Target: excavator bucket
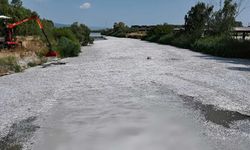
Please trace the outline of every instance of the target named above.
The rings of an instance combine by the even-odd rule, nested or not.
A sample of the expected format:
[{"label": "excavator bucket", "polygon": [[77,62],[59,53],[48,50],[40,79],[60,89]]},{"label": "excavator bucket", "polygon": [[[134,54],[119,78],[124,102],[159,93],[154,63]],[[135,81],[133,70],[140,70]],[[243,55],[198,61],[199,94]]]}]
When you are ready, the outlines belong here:
[{"label": "excavator bucket", "polygon": [[57,57],[58,55],[59,54],[55,51],[51,50],[46,54],[46,57]]}]

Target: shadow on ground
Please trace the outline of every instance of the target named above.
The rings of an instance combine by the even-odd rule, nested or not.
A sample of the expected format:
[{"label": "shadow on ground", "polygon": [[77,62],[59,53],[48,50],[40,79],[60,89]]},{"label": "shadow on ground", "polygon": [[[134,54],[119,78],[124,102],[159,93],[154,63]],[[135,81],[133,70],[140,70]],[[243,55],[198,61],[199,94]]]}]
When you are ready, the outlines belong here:
[{"label": "shadow on ground", "polygon": [[5,137],[1,138],[0,139],[0,150],[21,150],[23,147],[23,143],[28,141],[29,138],[31,138],[35,131],[41,127],[34,125],[33,126],[33,122],[38,118],[34,117],[30,117],[26,119],[12,125],[9,132]]},{"label": "shadow on ground", "polygon": [[245,67],[228,67],[228,69],[238,71],[250,72],[250,66],[249,68]]},{"label": "shadow on ground", "polygon": [[215,60],[219,62],[226,63],[236,64],[240,64],[250,66],[250,59],[245,59],[229,58],[225,58],[219,57],[208,55],[198,55],[194,57],[204,58],[203,59]]},{"label": "shadow on ground", "polygon": [[234,111],[224,110],[220,109],[213,105],[207,105],[203,104],[199,101],[196,101],[193,97],[185,95],[180,95],[180,96],[183,100],[185,105],[195,110],[199,110],[204,117],[205,117],[206,121],[209,121],[219,125],[221,125],[227,128],[230,128],[230,124],[231,126],[234,122],[242,120],[246,120],[250,121],[250,116],[242,114],[238,112]]}]

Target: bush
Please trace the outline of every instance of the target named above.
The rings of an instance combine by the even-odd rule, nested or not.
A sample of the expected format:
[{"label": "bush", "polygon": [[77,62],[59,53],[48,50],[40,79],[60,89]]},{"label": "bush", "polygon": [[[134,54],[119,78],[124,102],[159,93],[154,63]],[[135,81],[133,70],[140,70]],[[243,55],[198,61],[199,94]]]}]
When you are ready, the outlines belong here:
[{"label": "bush", "polygon": [[172,34],[173,30],[173,27],[169,25],[165,24],[161,25],[158,25],[154,27],[147,32],[147,36],[144,38],[142,39],[144,40],[152,42],[164,43],[163,40],[164,39],[160,39],[164,36],[170,34]]},{"label": "bush", "polygon": [[119,31],[116,31],[112,33],[111,32],[111,36],[123,38],[124,37],[126,37],[126,33],[122,31],[118,30]]},{"label": "bush", "polygon": [[59,53],[61,57],[73,57],[78,56],[81,51],[81,48],[79,43],[77,42],[75,42],[65,37],[61,37],[59,40],[57,48],[58,48]]},{"label": "bush", "polygon": [[29,62],[27,65],[30,67],[34,67],[38,65],[34,62]]},{"label": "bush", "polygon": [[57,41],[61,39],[63,37],[64,37],[72,41],[76,42],[78,41],[76,37],[72,31],[71,32],[70,28],[66,27],[62,28],[54,28],[53,33],[54,37]]},{"label": "bush", "polygon": [[102,35],[110,36],[113,32],[113,29],[106,29],[102,31],[101,34]]},{"label": "bush", "polygon": [[250,59],[250,41],[246,41],[234,40],[232,39],[229,43],[229,47],[232,47],[231,53],[230,53],[229,57],[247,58]]},{"label": "bush", "polygon": [[169,34],[168,34],[161,36],[159,40],[158,39],[158,43],[165,44],[171,44],[174,39],[174,35],[175,34],[171,33]]},{"label": "bush", "polygon": [[21,69],[20,64],[19,66],[15,57],[9,56],[10,57],[0,58],[0,70],[11,71],[17,72],[21,72]]},{"label": "bush", "polygon": [[174,35],[174,39],[171,41],[171,45],[172,45],[183,48],[190,48],[192,43],[193,43],[193,40],[191,36],[186,34],[182,34],[180,35]]},{"label": "bush", "polygon": [[169,34],[173,32],[173,26],[167,25],[168,24],[164,24],[162,25],[158,25],[154,27],[150,30],[147,32],[148,37],[149,36],[156,35],[161,36],[167,34]]},{"label": "bush", "polygon": [[103,35],[110,36],[119,37],[123,38],[121,37],[126,37],[128,33],[130,33],[134,31],[135,30],[131,30],[127,25],[124,24],[126,23],[121,22],[117,22],[116,24],[115,22],[112,29],[103,30],[101,34]]},{"label": "bush", "polygon": [[152,42],[156,42],[160,39],[160,35],[153,35],[146,37],[145,40],[148,41]]},{"label": "bush", "polygon": [[91,44],[93,43],[93,39],[90,38],[90,30],[87,26],[83,24],[78,24],[80,23],[76,22],[74,23],[70,26],[70,28],[71,30],[81,45],[82,46],[88,46],[86,45]]},{"label": "bush", "polygon": [[242,41],[234,39],[229,38],[227,37],[222,36],[218,37],[208,37],[197,40],[192,46],[193,49],[197,51],[213,55],[224,57],[228,57],[245,58],[250,58],[250,41]]},{"label": "bush", "polygon": [[192,47],[194,50],[203,52],[211,54],[217,54],[218,56],[219,50],[226,50],[225,39],[224,37],[205,37],[207,38],[202,38],[196,41],[192,46]]}]

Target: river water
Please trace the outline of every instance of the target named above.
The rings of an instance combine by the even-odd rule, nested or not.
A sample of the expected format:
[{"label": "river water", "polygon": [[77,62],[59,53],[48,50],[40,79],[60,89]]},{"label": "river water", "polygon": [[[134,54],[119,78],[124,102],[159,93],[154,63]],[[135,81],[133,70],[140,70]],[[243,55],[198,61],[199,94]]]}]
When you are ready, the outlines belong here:
[{"label": "river water", "polygon": [[1,136],[0,149],[14,145],[20,149],[49,150],[169,150],[249,150],[250,144],[250,94],[250,73],[249,69],[250,61],[237,59],[225,59],[201,54],[178,48],[130,39],[121,39],[108,37],[108,40],[96,41],[94,45],[82,48],[80,57],[65,59],[66,65],[44,67],[38,67],[32,68],[21,73],[0,78],[0,130]]}]

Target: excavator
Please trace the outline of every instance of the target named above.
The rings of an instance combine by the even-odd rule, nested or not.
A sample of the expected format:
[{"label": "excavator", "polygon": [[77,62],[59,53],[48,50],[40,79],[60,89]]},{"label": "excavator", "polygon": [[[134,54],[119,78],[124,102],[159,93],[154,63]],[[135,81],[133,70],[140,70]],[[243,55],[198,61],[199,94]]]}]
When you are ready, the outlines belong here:
[{"label": "excavator", "polygon": [[19,44],[15,41],[14,34],[14,29],[15,27],[20,25],[24,23],[29,21],[34,20],[36,21],[43,34],[44,35],[47,42],[47,46],[49,50],[49,51],[46,55],[46,57],[57,57],[58,55],[56,51],[52,50],[52,46],[50,41],[49,40],[47,35],[41,22],[41,21],[38,16],[33,16],[28,18],[27,18],[17,22],[10,24],[7,23],[7,17],[4,21],[4,23],[6,27],[6,34],[5,38],[4,45],[6,45],[6,47],[10,48],[14,47]]}]

